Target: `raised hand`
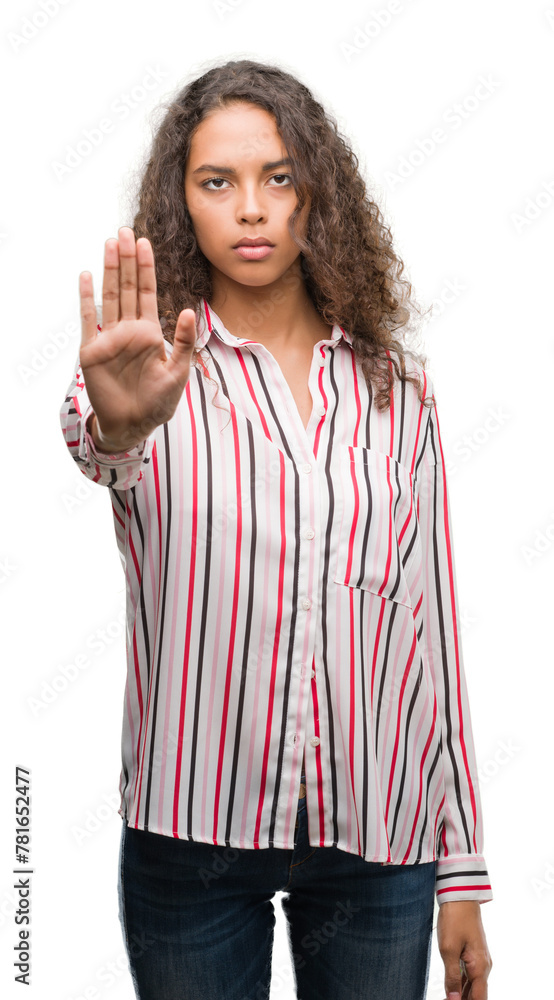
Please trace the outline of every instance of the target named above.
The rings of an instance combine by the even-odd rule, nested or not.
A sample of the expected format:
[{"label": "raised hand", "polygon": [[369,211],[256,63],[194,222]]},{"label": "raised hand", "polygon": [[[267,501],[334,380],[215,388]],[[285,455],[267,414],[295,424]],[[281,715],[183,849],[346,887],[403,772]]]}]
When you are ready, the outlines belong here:
[{"label": "raised hand", "polygon": [[191,358],[196,339],[195,312],[190,308],[182,310],[177,320],[172,354],[166,357],[162,330],[158,318],[154,257],[151,243],[145,238],[135,239],[132,228],[122,226],[118,232],[119,239],[108,239],[105,244],[102,302],[102,331],[97,335],[97,316],[94,302],[92,275],[86,271],[81,272],[79,278],[82,332],[80,348],[80,363],[87,391],[95,416],[94,438],[104,452],[116,452],[128,450],[147,437],[158,426],[172,417],[189,378]]}]

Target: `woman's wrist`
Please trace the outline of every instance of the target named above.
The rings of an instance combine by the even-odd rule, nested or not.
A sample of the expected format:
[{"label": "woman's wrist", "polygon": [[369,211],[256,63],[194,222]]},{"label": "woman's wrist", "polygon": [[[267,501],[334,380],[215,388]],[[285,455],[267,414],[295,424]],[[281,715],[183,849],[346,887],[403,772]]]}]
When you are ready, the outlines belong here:
[{"label": "woman's wrist", "polygon": [[118,454],[129,450],[134,444],[125,444],[120,441],[113,441],[105,437],[100,431],[96,414],[93,411],[87,422],[88,429],[96,450],[105,454]]}]

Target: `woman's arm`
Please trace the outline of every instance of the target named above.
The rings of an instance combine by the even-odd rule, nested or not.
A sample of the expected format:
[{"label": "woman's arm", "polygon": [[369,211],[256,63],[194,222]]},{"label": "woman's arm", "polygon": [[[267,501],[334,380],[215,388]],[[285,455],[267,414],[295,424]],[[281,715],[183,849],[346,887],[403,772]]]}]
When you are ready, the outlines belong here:
[{"label": "woman's arm", "polygon": [[[187,307],[179,313],[169,358],[158,315],[155,265],[152,247],[148,238],[136,239],[130,227],[119,227],[119,239],[107,239],[104,250],[104,274],[102,290],[102,330],[99,336],[91,272],[83,271],[79,276],[81,339],[76,374],[68,390],[59,415],[67,446],[84,474],[100,484],[125,490],[137,484],[142,475],[141,466],[149,460],[154,431],[173,416],[189,378],[191,360],[196,339],[195,311]],[[101,434],[95,443],[87,426],[94,408]],[[125,446],[128,450],[104,454],[97,446],[102,441],[108,446]]]},{"label": "woman's arm", "polygon": [[[418,515],[423,553],[424,580],[423,637],[425,654],[433,677],[442,734],[442,757],[445,781],[444,821],[438,837],[436,896],[438,904],[459,900],[489,901],[493,898],[483,853],[483,831],[480,796],[459,625],[458,602],[450,508],[436,406],[429,410],[425,453],[418,475]],[[426,395],[434,395],[433,385],[426,372],[428,382]]]}]

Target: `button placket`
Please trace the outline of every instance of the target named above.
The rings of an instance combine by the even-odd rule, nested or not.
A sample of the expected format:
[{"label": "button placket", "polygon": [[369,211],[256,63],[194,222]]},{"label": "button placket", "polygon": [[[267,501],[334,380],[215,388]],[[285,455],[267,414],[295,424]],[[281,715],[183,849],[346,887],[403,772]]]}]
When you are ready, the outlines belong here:
[{"label": "button placket", "polygon": [[[287,741],[290,766],[294,753],[299,752],[301,758],[306,747],[310,748],[309,739],[310,729],[308,720],[313,672],[311,666],[314,654],[317,619],[317,594],[320,553],[316,543],[320,537],[319,524],[320,515],[319,474],[315,456],[312,451],[309,436],[305,435],[299,447],[295,448],[293,457],[299,477],[300,502],[299,509],[301,553],[298,582],[298,600],[299,616],[297,620],[297,650],[301,646],[301,662],[294,672],[297,697],[290,700],[290,714],[287,720],[289,734]],[[312,419],[318,414],[318,396],[316,396]],[[297,738],[294,742],[289,738],[294,732]],[[298,715],[300,698],[302,702],[302,709]],[[315,550],[307,546],[316,544]]]}]

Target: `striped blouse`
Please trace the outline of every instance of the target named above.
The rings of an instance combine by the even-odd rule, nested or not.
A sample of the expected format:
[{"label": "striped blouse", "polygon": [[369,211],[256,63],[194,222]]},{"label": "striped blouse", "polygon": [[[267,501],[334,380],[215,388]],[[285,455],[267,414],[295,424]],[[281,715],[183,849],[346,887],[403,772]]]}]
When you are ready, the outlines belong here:
[{"label": "striped blouse", "polygon": [[[92,412],[79,361],[59,415],[67,447],[84,476],[110,490],[116,539],[126,579],[126,657],[119,814],[129,826],[173,837],[238,848],[292,850],[303,755],[310,845],[340,849],[380,864],[414,864],[436,860],[436,902],[493,899],[484,857],[481,804],[460,635],[451,520],[437,410],[420,405],[414,385],[396,381],[390,410],[379,413],[353,351],[351,335],[335,323],[331,338],[315,344],[309,377],[313,409],[306,429],[278,363],[263,344],[231,335],[205,299],[197,314],[197,341],[205,367],[194,365],[174,416],[133,449],[112,456],[97,452],[86,423]],[[422,376],[425,396],[434,396],[431,378],[412,358],[405,363]]]}]

